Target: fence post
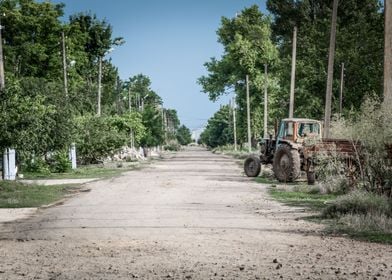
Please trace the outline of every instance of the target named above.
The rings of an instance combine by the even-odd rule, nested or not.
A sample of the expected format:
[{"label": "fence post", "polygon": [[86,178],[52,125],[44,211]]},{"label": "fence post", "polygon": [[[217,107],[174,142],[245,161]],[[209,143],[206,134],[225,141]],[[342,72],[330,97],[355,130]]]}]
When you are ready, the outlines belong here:
[{"label": "fence post", "polygon": [[69,158],[71,162],[71,168],[73,169],[77,169],[76,154],[76,148],[75,143],[72,143],[69,150]]},{"label": "fence post", "polygon": [[6,180],[14,181],[16,178],[16,174],[15,155],[15,150],[10,148],[6,148],[4,151],[3,158],[3,179]]}]

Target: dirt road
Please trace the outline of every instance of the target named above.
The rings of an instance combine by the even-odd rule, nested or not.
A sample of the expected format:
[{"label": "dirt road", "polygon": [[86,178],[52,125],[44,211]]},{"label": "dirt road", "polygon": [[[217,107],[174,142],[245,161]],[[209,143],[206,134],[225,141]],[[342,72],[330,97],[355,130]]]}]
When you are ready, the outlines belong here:
[{"label": "dirt road", "polygon": [[202,150],[193,148],[154,164],[146,169],[129,172],[118,178],[87,184],[91,191],[80,195],[59,206],[39,211],[36,216],[26,220],[0,226],[0,279],[229,279],[392,279],[392,246],[366,243],[340,238],[323,236],[320,232],[321,226],[299,219],[304,213],[299,209],[288,208],[269,199],[266,193],[266,187],[243,176],[239,165],[231,159]]}]

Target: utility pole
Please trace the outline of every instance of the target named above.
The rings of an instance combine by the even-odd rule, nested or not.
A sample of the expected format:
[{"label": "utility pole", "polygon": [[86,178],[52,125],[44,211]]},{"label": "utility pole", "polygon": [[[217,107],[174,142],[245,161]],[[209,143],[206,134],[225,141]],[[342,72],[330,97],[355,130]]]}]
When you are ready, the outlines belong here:
[{"label": "utility pole", "polygon": [[234,139],[234,150],[237,151],[237,140],[236,123],[236,107],[235,98],[233,98],[232,108],[233,112],[233,123]]},{"label": "utility pole", "polygon": [[268,138],[268,68],[267,64],[264,64],[265,72],[265,79],[264,98],[264,138]]},{"label": "utility pole", "polygon": [[132,110],[131,103],[131,95],[130,84],[128,87],[128,104],[129,112],[133,111]]},{"label": "utility pole", "polygon": [[326,97],[325,110],[324,125],[324,129],[323,138],[328,138],[329,136],[330,125],[331,113],[332,88],[333,76],[333,71],[335,51],[336,32],[337,12],[338,4],[338,0],[334,0],[333,5],[333,9],[331,26],[330,43],[329,49],[328,66],[328,73],[327,80]]},{"label": "utility pole", "polygon": [[64,92],[66,97],[68,97],[68,87],[67,72],[67,68],[66,51],[65,36],[64,32],[61,33],[62,37],[62,49],[63,67],[63,72],[64,78],[63,76],[64,88]]},{"label": "utility pole", "polygon": [[385,25],[384,38],[385,38],[384,43],[384,104],[390,108],[392,105],[392,0],[384,0],[384,13],[385,13],[384,17],[385,22],[384,27]]},{"label": "utility pole", "polygon": [[98,63],[99,63],[98,80],[98,97],[97,112],[97,116],[101,116],[101,89],[102,71],[102,56],[99,56]]},{"label": "utility pole", "polygon": [[292,47],[292,62],[291,77],[290,94],[289,113],[289,118],[293,118],[294,106],[295,83],[296,60],[296,55],[297,35],[297,28],[298,27],[294,26],[293,34]]},{"label": "utility pole", "polygon": [[246,75],[246,92],[247,110],[247,123],[248,141],[248,149],[250,153],[251,151],[251,132],[250,115],[250,106],[249,89],[249,77],[250,76]]},{"label": "utility pole", "polygon": [[0,91],[2,92],[5,88],[5,74],[4,67],[3,52],[3,48],[2,43],[3,45],[2,33],[3,27],[1,24],[1,20],[0,22]]},{"label": "utility pole", "polygon": [[339,103],[339,114],[342,115],[343,100],[343,96],[344,80],[344,75],[345,67],[343,62],[341,65],[341,75],[340,86]]}]

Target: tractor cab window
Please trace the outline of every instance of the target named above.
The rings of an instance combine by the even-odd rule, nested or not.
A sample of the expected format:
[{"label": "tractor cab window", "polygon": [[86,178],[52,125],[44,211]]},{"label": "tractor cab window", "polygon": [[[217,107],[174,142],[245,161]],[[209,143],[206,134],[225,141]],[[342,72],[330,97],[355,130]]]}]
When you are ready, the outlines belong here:
[{"label": "tractor cab window", "polygon": [[300,123],[298,129],[298,135],[299,137],[312,136],[318,136],[320,133],[320,128],[318,123]]},{"label": "tractor cab window", "polygon": [[294,123],[292,122],[285,122],[283,123],[282,123],[280,128],[279,135],[280,138],[292,138],[294,135]]}]

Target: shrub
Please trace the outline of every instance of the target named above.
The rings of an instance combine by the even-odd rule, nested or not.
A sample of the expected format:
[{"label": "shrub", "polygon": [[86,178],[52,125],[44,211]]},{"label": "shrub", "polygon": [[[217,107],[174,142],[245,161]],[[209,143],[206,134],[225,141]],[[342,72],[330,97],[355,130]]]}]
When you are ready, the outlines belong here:
[{"label": "shrub", "polygon": [[336,118],[332,123],[332,137],[344,138],[361,143],[360,148],[356,151],[355,160],[358,168],[357,172],[360,179],[357,183],[362,186],[368,191],[391,196],[392,180],[392,159],[388,159],[387,145],[392,144],[392,111],[387,106],[383,106],[378,100],[373,99],[369,99],[364,102],[359,113],[349,119]]},{"label": "shrub", "polygon": [[339,217],[348,214],[357,215],[355,214],[364,215],[372,214],[377,216],[384,215],[392,218],[392,204],[391,200],[386,197],[375,194],[362,191],[354,191],[350,193],[339,197],[324,209],[322,214],[324,217],[333,218]]},{"label": "shrub", "polygon": [[68,153],[65,151],[59,151],[55,153],[53,157],[53,160],[50,165],[50,171],[56,173],[63,173],[67,172],[71,170],[71,163],[69,159]]},{"label": "shrub", "polygon": [[111,117],[102,117],[89,116],[85,117],[77,118],[76,146],[78,151],[77,155],[81,162],[86,164],[93,163],[97,163],[103,160],[107,157],[113,154],[127,144],[129,138],[126,132],[120,129]]},{"label": "shrub", "polygon": [[22,167],[24,171],[33,173],[48,174],[50,173],[49,165],[47,163],[44,159],[40,157],[35,157],[33,156],[26,161],[25,161]]},{"label": "shrub", "polygon": [[173,140],[169,141],[164,147],[164,150],[171,151],[179,151],[181,149],[181,145],[176,141],[178,140]]}]

